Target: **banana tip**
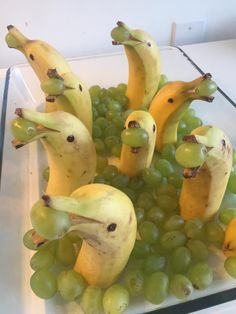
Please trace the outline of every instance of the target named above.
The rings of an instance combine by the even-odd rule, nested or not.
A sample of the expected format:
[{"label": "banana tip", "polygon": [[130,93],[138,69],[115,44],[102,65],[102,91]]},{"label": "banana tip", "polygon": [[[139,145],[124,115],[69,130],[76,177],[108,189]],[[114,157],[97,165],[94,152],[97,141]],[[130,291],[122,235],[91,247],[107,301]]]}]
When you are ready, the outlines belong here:
[{"label": "banana tip", "polygon": [[10,24],[10,25],[7,26],[7,30],[9,31],[14,28],[16,28],[14,26]]},{"label": "banana tip", "polygon": [[16,108],[15,110],[15,114],[19,116],[20,117],[22,117],[22,108]]},{"label": "banana tip", "polygon": [[43,195],[42,198],[43,202],[44,200],[44,205],[47,207],[49,207],[50,197],[49,195]]}]

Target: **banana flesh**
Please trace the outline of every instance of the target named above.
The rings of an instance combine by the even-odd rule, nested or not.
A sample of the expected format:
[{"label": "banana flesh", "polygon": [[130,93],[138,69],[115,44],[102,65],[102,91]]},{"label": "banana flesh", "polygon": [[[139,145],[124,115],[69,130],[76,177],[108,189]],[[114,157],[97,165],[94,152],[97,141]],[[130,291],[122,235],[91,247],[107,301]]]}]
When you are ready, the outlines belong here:
[{"label": "banana flesh", "polygon": [[156,150],[161,151],[164,145],[170,143],[175,143],[177,140],[177,130],[180,120],[190,105],[193,100],[202,100],[210,102],[214,99],[212,96],[202,96],[198,95],[195,90],[197,85],[204,80],[212,78],[210,74],[206,74],[194,80],[189,82],[177,81],[170,82],[166,84],[161,88],[152,101],[149,108],[149,112],[153,117],[158,127],[158,131],[156,139]]},{"label": "banana flesh", "polygon": [[78,230],[83,240],[81,248],[73,270],[80,272],[89,285],[94,285],[105,288],[112,284],[117,278],[127,263],[135,242],[136,237],[137,223],[133,205],[129,198],[121,191],[113,187],[102,184],[90,184],[79,188],[72,193],[70,197],[56,196],[48,195],[44,198],[48,207],[62,211],[69,212],[74,222],[74,229]]},{"label": "banana flesh", "polygon": [[[45,113],[37,112],[26,109],[19,108],[15,111],[19,116],[25,119],[36,123],[43,127],[39,134],[38,134],[28,142],[40,139],[46,151],[50,172],[46,192],[52,195],[69,195],[76,189],[81,186],[92,182],[96,169],[96,154],[94,145],[91,137],[87,129],[79,119],[69,113],[61,111],[57,111],[49,113]],[[27,142],[20,142],[13,139],[13,145],[17,148],[29,143]]]},{"label": "banana flesh", "polygon": [[129,100],[128,107],[134,109],[139,109],[144,106],[149,106],[150,103],[157,91],[160,78],[160,55],[159,48],[156,43],[154,39],[148,34],[142,30],[136,29],[130,29],[127,25],[122,22],[117,22],[118,27],[122,29],[128,33],[128,38],[126,38],[122,41],[113,41],[113,44],[120,44],[124,45],[125,52],[127,57],[129,68],[129,73],[127,89],[126,95]]},{"label": "banana flesh", "polygon": [[135,110],[130,114],[126,120],[125,124],[125,128],[136,127],[140,127],[147,131],[148,135],[148,142],[141,147],[131,147],[125,144],[122,144],[120,159],[119,168],[121,172],[125,173],[131,177],[138,175],[145,168],[149,167],[151,163],[154,151],[157,129],[155,122],[151,115],[147,112],[142,110]]},{"label": "banana flesh", "polygon": [[197,128],[188,136],[184,138],[185,141],[199,143],[205,145],[207,150],[206,158],[202,166],[197,169],[185,169],[184,174],[185,174],[179,200],[180,210],[181,216],[186,220],[187,220],[197,217],[205,221],[210,220],[217,212],[220,206],[226,189],[232,166],[232,146],[229,139],[220,128],[212,126],[204,126]]},{"label": "banana flesh", "polygon": [[53,70],[60,77],[64,80],[65,85],[68,85],[63,94],[56,97],[50,97],[53,95],[46,95],[45,111],[50,112],[62,109],[67,112],[72,113],[77,116],[88,129],[91,135],[92,129],[92,107],[89,92],[86,86],[81,81],[77,75],[73,73],[69,64],[61,54],[53,47],[46,42],[39,40],[31,40],[24,36],[16,27],[9,25],[8,28],[8,33],[6,36],[6,41],[9,47],[17,49],[24,54],[41,83],[49,79],[48,73]]},{"label": "banana flesh", "polygon": [[223,253],[228,257],[232,256],[236,256],[236,218],[233,218],[229,223],[225,231],[224,243],[223,244]]}]

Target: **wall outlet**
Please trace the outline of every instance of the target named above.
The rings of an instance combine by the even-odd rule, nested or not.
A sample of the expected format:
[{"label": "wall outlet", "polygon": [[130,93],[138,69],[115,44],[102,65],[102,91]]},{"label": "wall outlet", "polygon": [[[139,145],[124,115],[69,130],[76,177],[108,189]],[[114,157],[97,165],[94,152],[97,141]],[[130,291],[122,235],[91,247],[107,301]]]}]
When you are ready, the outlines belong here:
[{"label": "wall outlet", "polygon": [[183,23],[179,23],[175,22],[172,24],[171,43],[172,46],[176,46],[188,44],[192,44],[196,43],[203,42],[205,37],[206,23],[205,19],[200,21],[195,21]]}]

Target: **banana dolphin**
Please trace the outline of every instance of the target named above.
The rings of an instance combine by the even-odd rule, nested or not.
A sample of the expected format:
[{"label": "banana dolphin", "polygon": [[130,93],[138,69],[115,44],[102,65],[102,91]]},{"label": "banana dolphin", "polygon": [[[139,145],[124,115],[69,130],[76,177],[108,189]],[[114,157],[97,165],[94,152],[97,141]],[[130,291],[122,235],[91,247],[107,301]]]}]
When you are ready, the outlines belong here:
[{"label": "banana dolphin", "polygon": [[125,52],[128,60],[129,70],[129,74],[126,95],[129,101],[128,106],[134,109],[138,109],[144,106],[148,106],[157,91],[160,78],[160,55],[159,48],[153,38],[148,34],[142,30],[136,29],[131,29],[121,21],[117,22],[118,27],[114,28],[111,33],[112,38],[114,39],[113,44],[116,45],[120,44],[124,45]]},{"label": "banana dolphin", "polygon": [[133,205],[129,198],[121,191],[113,187],[102,184],[90,184],[79,188],[72,193],[70,197],[45,195],[43,198],[46,206],[59,211],[68,212],[74,225],[74,229],[78,230],[83,242],[73,270],[80,272],[89,285],[95,285],[104,288],[112,284],[117,278],[126,265],[135,242],[136,236],[137,223]]},{"label": "banana dolphin", "polygon": [[58,111],[47,113],[36,112],[28,109],[18,108],[16,110],[16,114],[24,119],[35,123],[41,126],[33,137],[26,142],[15,139],[13,141],[13,146],[17,148],[35,140],[40,139],[46,151],[50,172],[46,192],[52,195],[69,195],[76,189],[81,186],[92,182],[96,169],[96,154],[94,145],[91,137],[87,129],[79,119],[72,115],[66,112]]},{"label": "banana dolphin", "polygon": [[8,25],[8,32],[5,39],[7,44],[10,48],[14,48],[22,52],[25,56],[41,83],[48,81],[48,79],[53,78],[52,73],[58,78],[64,80],[65,90],[60,94],[56,96],[46,93],[46,100],[45,111],[49,112],[61,109],[77,116],[88,129],[91,135],[92,129],[92,109],[91,100],[88,89],[85,85],[75,73],[73,73],[69,64],[63,56],[53,47],[46,42],[39,40],[30,40],[20,32],[17,28],[12,25]]},{"label": "banana dolphin", "polygon": [[191,134],[184,137],[184,141],[188,142],[199,143],[205,145],[208,152],[207,152],[204,163],[198,169],[185,168],[184,173],[185,178],[184,178],[179,200],[180,210],[181,216],[186,220],[187,220],[197,217],[205,221],[211,219],[217,212],[220,206],[226,189],[232,166],[232,146],[229,139],[222,130],[214,126],[209,125],[207,126],[202,126],[193,130]]}]

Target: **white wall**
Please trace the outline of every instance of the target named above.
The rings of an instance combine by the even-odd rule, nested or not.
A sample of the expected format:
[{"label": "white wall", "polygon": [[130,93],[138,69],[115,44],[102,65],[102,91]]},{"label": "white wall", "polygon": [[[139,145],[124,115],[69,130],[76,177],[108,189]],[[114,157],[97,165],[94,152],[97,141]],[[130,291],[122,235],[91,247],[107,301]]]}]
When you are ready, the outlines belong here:
[{"label": "white wall", "polygon": [[207,20],[206,28],[205,41],[211,41],[236,38],[236,0],[139,0],[39,0],[0,0],[0,67],[7,67],[11,65],[25,62],[23,56],[17,51],[9,49],[6,45],[4,39],[6,32],[6,25],[13,24],[29,37],[43,39],[49,42],[53,45],[67,57],[81,56],[116,51],[122,47],[115,47],[111,45],[110,31],[115,25],[116,21],[120,20],[126,22],[131,28],[141,28],[153,35],[156,39],[159,45],[169,45],[170,43],[172,22],[186,22],[200,20]]}]

